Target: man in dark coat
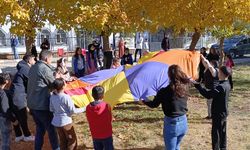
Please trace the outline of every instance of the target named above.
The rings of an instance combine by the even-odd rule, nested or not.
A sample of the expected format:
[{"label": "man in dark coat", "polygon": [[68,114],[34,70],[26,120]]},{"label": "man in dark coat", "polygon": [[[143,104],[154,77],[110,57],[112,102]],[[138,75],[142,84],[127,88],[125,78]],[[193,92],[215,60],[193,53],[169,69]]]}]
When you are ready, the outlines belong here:
[{"label": "man in dark coat", "polygon": [[50,44],[47,38],[44,38],[44,42],[42,43],[40,47],[42,51],[43,50],[50,50]]},{"label": "man in dark coat", "polygon": [[169,40],[167,36],[164,36],[164,37],[161,43],[161,48],[165,51],[169,50],[170,48]]},{"label": "man in dark coat", "polygon": [[30,68],[33,64],[35,64],[34,56],[29,54],[26,54],[23,58],[17,65],[16,67],[18,71],[17,72],[15,76],[10,89],[11,97],[11,98],[13,102],[13,111],[19,123],[20,124],[14,127],[14,128],[16,136],[16,142],[18,142],[22,140],[27,141],[34,141],[34,137],[32,136],[28,127],[27,120],[27,100],[26,98],[27,94],[28,75]]}]

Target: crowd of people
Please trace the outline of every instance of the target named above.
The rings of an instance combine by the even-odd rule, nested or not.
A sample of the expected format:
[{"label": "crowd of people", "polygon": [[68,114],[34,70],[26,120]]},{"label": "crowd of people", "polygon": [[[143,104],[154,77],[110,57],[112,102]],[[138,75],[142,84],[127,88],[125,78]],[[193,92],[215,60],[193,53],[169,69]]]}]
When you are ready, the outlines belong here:
[{"label": "crowd of people", "polygon": [[[140,45],[136,47],[138,48],[135,53],[135,54],[134,58],[131,53],[131,50],[124,45],[123,42],[120,42],[118,50],[113,50],[112,48],[112,44],[109,48],[109,50],[104,51],[98,42],[94,40],[93,43],[89,44],[88,47],[88,51],[85,53],[83,53],[82,49],[79,47],[76,48],[75,54],[72,58],[72,64],[73,74],[77,77],[81,77],[87,74],[90,74],[103,69],[111,69],[109,68],[115,69],[122,65],[133,65],[135,61],[136,63],[137,61],[137,54],[139,51],[140,55],[139,59],[143,56],[142,51],[142,50],[146,51],[143,53],[146,54],[145,52],[148,52],[148,49],[144,49],[142,46],[142,41],[139,41],[137,45]],[[120,40],[123,41],[123,39]]]},{"label": "crowd of people", "polygon": [[[72,59],[72,75],[67,68],[67,59],[63,58],[58,59],[56,69],[52,65],[52,52],[45,49],[40,52],[39,59],[35,60],[35,56],[27,53],[17,65],[17,72],[12,80],[8,73],[0,73],[0,125],[2,137],[2,150],[9,150],[11,141],[10,136],[12,125],[16,136],[14,141],[34,141],[34,150],[41,150],[43,146],[45,134],[47,131],[52,150],[67,149],[77,150],[77,139],[72,120],[71,115],[75,113],[81,113],[86,111],[86,115],[91,133],[95,150],[113,150],[112,125],[112,115],[111,106],[103,101],[105,91],[102,86],[97,86],[92,89],[92,94],[94,101],[84,108],[76,108],[69,95],[65,94],[64,90],[66,83],[88,74],[92,73],[98,70],[111,68],[115,69],[121,65],[133,65],[133,59],[128,48],[124,47],[124,53],[121,57],[119,51],[114,51],[112,55],[112,63],[103,62],[100,45],[94,41],[89,47],[89,51],[85,55],[80,47],[76,48],[75,54]],[[233,89],[232,74],[232,69],[234,65],[232,58],[228,54],[224,65],[219,66],[218,62],[220,58],[215,49],[210,49],[209,55],[206,52],[206,48],[201,48],[201,59],[199,76],[200,78],[196,81],[189,78],[187,76],[178,65],[173,65],[169,67],[168,74],[170,81],[169,86],[160,89],[152,101],[148,100],[139,100],[139,104],[144,104],[152,108],[158,107],[161,103],[164,116],[164,127],[163,131],[165,146],[167,150],[173,150],[180,149],[180,144],[188,129],[188,122],[186,114],[188,110],[187,106],[187,102],[189,95],[188,90],[192,84],[207,100],[208,112],[206,119],[212,119],[212,144],[213,150],[226,150],[226,128],[228,111],[227,104],[229,96],[229,92]],[[28,113],[29,111],[36,125],[35,138],[31,133],[28,124]],[[109,64],[108,68],[102,64]],[[205,88],[200,85],[204,84]]]}]

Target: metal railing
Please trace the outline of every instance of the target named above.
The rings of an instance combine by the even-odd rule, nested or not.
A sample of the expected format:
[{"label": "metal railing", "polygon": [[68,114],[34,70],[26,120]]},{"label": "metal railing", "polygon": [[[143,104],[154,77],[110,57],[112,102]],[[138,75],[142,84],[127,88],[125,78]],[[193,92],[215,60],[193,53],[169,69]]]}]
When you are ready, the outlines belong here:
[{"label": "metal railing", "polygon": [[[62,48],[68,51],[74,51],[76,47],[79,47],[87,49],[89,44],[92,43],[93,38],[91,37],[66,37],[64,38],[50,38],[48,39],[50,43],[50,49],[55,51],[59,48]],[[190,37],[179,37],[175,38],[171,38],[169,39],[171,48],[188,48],[191,42],[192,38]],[[210,47],[211,45],[212,44],[217,42],[217,39],[211,36],[207,36],[205,37],[201,37],[196,46],[197,48],[206,47]],[[0,48],[9,47],[10,47],[11,43],[9,38],[0,37]],[[161,49],[161,40],[159,41],[149,42],[150,51],[151,50],[156,50]],[[19,39],[19,43],[18,47],[25,47],[25,41],[23,37],[22,37],[20,38]],[[38,38],[36,38],[36,44],[37,48],[39,48],[43,40],[44,39]],[[116,42],[115,45],[115,48],[118,49],[118,46],[119,38],[112,42]],[[134,45],[134,43],[127,43],[127,45]]]}]

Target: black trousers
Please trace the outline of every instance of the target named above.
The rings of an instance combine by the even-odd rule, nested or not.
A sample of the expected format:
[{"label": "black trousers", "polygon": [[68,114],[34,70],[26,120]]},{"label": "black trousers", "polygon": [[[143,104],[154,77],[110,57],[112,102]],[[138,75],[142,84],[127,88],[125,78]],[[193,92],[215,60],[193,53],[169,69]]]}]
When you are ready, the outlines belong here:
[{"label": "black trousers", "polygon": [[107,51],[105,52],[104,53],[104,68],[106,69],[110,69],[112,64],[113,59],[113,55],[112,51]]},{"label": "black trousers", "polygon": [[233,88],[233,86],[232,75],[231,75],[228,77],[231,88],[232,90]]},{"label": "black trousers", "polygon": [[140,57],[138,58],[141,58],[142,53],[142,49],[136,49],[135,53],[134,62],[138,61],[137,60],[137,53],[139,52]]},{"label": "black trousers", "polygon": [[227,119],[226,117],[224,118],[212,118],[212,146],[213,150],[226,150],[227,144],[227,138],[226,129],[227,123]]},{"label": "black trousers", "polygon": [[31,135],[30,131],[28,127],[27,119],[28,119],[26,107],[24,108],[19,110],[17,109],[14,110],[14,113],[19,123],[18,125],[14,126],[13,125],[16,137],[22,136],[24,134],[25,137],[27,137]]}]

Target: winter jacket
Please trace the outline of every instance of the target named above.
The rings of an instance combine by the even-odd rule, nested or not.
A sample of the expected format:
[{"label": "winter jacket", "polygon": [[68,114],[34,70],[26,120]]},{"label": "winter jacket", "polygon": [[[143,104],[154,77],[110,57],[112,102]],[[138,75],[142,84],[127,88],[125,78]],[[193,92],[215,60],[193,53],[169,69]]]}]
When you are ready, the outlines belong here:
[{"label": "winter jacket", "polygon": [[103,139],[108,138],[112,136],[112,120],[111,107],[105,102],[98,100],[100,101],[96,101],[92,102],[87,106],[86,111],[86,116],[89,123],[89,127],[91,132],[92,138],[97,139]]},{"label": "winter jacket", "polygon": [[128,64],[133,65],[133,59],[131,54],[126,55],[124,54],[121,59],[121,65],[125,65]]},{"label": "winter jacket", "polygon": [[16,47],[19,43],[17,38],[11,38],[11,47]]},{"label": "winter jacket", "polygon": [[195,84],[195,87],[199,90],[200,94],[207,98],[208,99],[213,99],[211,109],[212,114],[212,118],[215,119],[224,118],[228,116],[228,103],[230,90],[231,88],[229,83],[228,80],[222,80],[224,81],[219,81],[219,85],[218,85],[212,90],[207,90],[204,88],[199,84]]},{"label": "winter jacket", "polygon": [[170,45],[169,40],[166,36],[165,39],[164,37],[161,43],[161,48],[165,51],[169,50],[170,49]]},{"label": "winter jacket", "polygon": [[[78,69],[79,71],[78,66],[78,61],[79,57],[74,56],[72,59],[72,63],[73,67],[72,65],[73,71],[75,74],[78,73]],[[85,69],[85,58],[82,54],[81,56],[83,65],[83,69]]]},{"label": "winter jacket", "polygon": [[13,114],[12,112],[10,101],[6,92],[7,91],[5,91],[2,89],[0,89],[0,116],[5,118],[13,122],[16,120],[16,119]]},{"label": "winter jacket", "polygon": [[27,92],[28,76],[30,68],[30,67],[27,62],[26,62],[23,60],[19,62],[16,67],[18,71],[17,72],[15,75],[14,79],[11,86],[10,90],[12,94],[13,104],[19,108],[17,109],[23,109],[21,108],[27,107],[27,99],[26,101],[27,96]]},{"label": "winter jacket", "polygon": [[54,71],[52,67],[52,66],[49,65],[42,61],[38,61],[35,65],[32,66],[29,72],[28,78],[29,78],[28,82],[27,91],[27,103],[29,108],[35,110],[49,110],[49,104],[50,92],[51,86],[54,80],[55,79],[53,75]]},{"label": "winter jacket", "polygon": [[48,42],[43,42],[40,47],[42,51],[43,50],[50,50],[50,43]]}]

